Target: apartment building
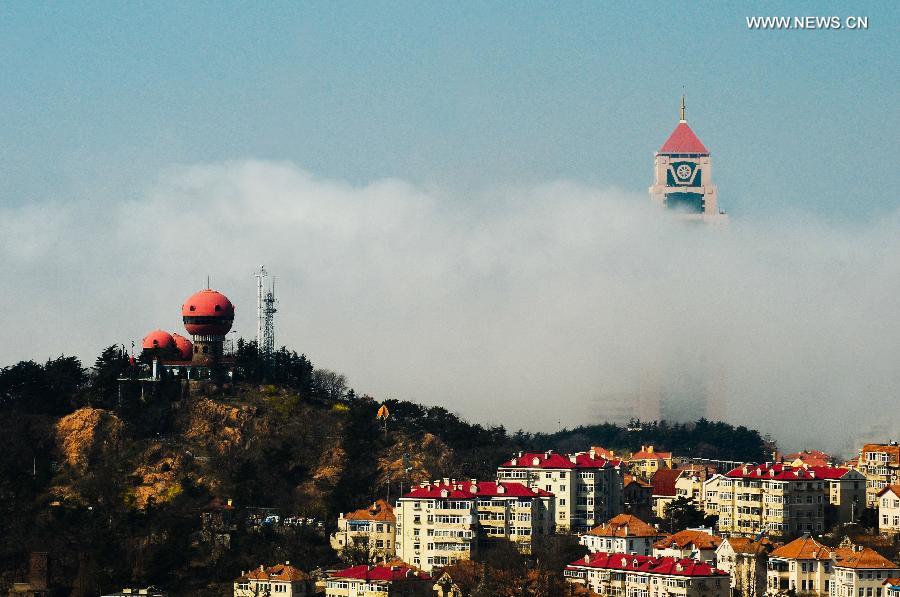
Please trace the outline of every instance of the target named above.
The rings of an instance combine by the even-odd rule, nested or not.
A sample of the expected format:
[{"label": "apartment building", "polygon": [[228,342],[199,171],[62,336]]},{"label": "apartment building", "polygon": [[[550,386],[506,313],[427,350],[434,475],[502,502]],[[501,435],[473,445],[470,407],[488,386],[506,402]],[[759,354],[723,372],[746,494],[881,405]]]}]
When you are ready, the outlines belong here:
[{"label": "apartment building", "polygon": [[888,536],[900,535],[900,485],[891,485],[884,488],[877,494],[878,522],[879,532]]},{"label": "apartment building", "polygon": [[552,535],[555,530],[555,500],[553,494],[545,490],[527,487],[521,483],[472,480],[460,482],[450,478],[421,486],[399,498],[395,512],[397,528],[396,551],[401,559],[427,571],[437,566],[447,566],[457,561],[471,559],[481,545],[491,541],[503,540],[510,541],[523,553],[530,553],[534,537]]},{"label": "apartment building", "polygon": [[567,582],[583,585],[595,593],[608,597],[729,597],[730,587],[728,574],[706,563],[694,560],[665,557],[660,558],[649,556],[600,553],[590,554],[568,565],[563,572]]},{"label": "apartment building", "polygon": [[430,575],[403,564],[399,565],[382,565],[376,566],[360,565],[337,571],[328,577],[325,584],[325,597],[432,597],[432,580]]},{"label": "apartment building", "polygon": [[831,589],[832,567],[831,549],[805,535],[775,550],[769,556],[767,576],[767,595],[802,594],[817,597],[829,596]]},{"label": "apartment building", "polygon": [[255,597],[263,595],[276,595],[286,597],[311,596],[316,594],[315,584],[310,575],[290,565],[290,561],[270,567],[260,565],[258,569],[245,572],[233,582],[233,597]]},{"label": "apartment building", "polygon": [[664,538],[654,543],[653,548],[653,555],[657,557],[670,557],[696,559],[715,566],[716,560],[716,552],[722,541],[721,537],[712,534],[710,529],[686,529]]},{"label": "apartment building", "polygon": [[719,490],[721,481],[725,476],[717,473],[709,477],[702,483],[701,496],[701,504],[705,514],[709,516],[719,516]]},{"label": "apartment building", "polygon": [[520,552],[530,555],[534,536],[549,536],[555,532],[555,502],[554,495],[546,490],[529,488],[520,483],[506,482],[479,482],[471,479],[468,486],[470,491],[475,490],[476,499],[476,508],[479,525],[479,539],[482,543],[493,540],[507,540],[512,542]]},{"label": "apartment building", "polygon": [[884,597],[884,580],[900,575],[900,567],[870,548],[855,546],[851,549],[839,548],[833,551],[833,578],[830,589],[830,597]]},{"label": "apartment building", "polygon": [[624,507],[624,513],[633,514],[639,518],[648,519],[652,516],[652,500],[653,486],[648,482],[626,473],[623,477]]},{"label": "apartment building", "polygon": [[520,453],[500,466],[497,473],[498,481],[521,483],[531,488],[541,489],[555,495],[556,532],[585,532],[599,523],[624,511],[623,470],[621,462],[602,458],[592,451],[563,455],[549,451],[541,453]]},{"label": "apartment building", "polygon": [[638,476],[648,480],[660,469],[673,468],[673,456],[671,452],[665,452],[657,451],[653,445],[642,446],[641,450],[633,454],[629,461],[631,472]]},{"label": "apartment building", "polygon": [[765,528],[774,537],[796,536],[806,532],[821,532],[827,528],[825,523],[849,522],[858,512],[857,504],[862,502],[862,477],[851,469],[836,467],[796,467],[782,463],[756,465],[745,465],[728,472],[717,484],[716,497],[720,532],[727,535],[754,536]]},{"label": "apartment building", "polygon": [[395,553],[396,519],[393,512],[393,507],[384,500],[377,500],[372,506],[344,514],[340,514],[337,526],[337,530],[330,538],[331,545],[339,554],[348,546],[358,549],[363,549],[368,552],[370,561],[393,558]]},{"label": "apartment building", "polygon": [[887,486],[900,483],[900,446],[895,440],[887,444],[865,444],[860,451],[858,462],[858,470],[866,477],[866,506],[871,507],[876,507],[877,494]]},{"label": "apartment building", "polygon": [[453,480],[444,479],[430,484],[426,483],[404,495],[396,502],[394,510],[396,521],[396,554],[400,559],[426,571],[430,571],[433,567],[449,565],[459,560],[469,560],[477,551],[478,517],[476,507],[477,495]]},{"label": "apartment building", "polygon": [[720,569],[729,574],[732,592],[732,597],[761,597],[766,591],[768,554],[776,547],[772,542],[764,538],[758,541],[744,537],[730,537],[722,540],[715,553],[716,566]]},{"label": "apartment building", "polygon": [[652,546],[657,541],[665,537],[665,534],[649,524],[632,515],[626,514],[621,514],[581,536],[580,543],[585,546],[592,552],[620,553],[625,554],[651,555]]}]

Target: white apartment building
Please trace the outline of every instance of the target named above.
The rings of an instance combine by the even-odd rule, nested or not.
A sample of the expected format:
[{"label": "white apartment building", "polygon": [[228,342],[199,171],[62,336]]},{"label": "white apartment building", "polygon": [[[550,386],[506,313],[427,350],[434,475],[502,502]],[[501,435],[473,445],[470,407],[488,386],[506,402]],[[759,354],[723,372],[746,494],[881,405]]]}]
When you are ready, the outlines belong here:
[{"label": "white apartment building", "polygon": [[556,532],[585,532],[596,525],[624,511],[623,467],[621,462],[602,458],[595,452],[591,451],[565,455],[549,451],[541,453],[520,453],[500,466],[497,473],[498,481],[522,483],[529,487],[543,490],[555,494]]},{"label": "white apartment building", "polygon": [[588,555],[568,565],[563,572],[567,582],[583,585],[595,593],[609,597],[729,597],[730,591],[728,574],[704,562],[693,560],[668,557],[658,558],[649,556],[600,553]]},{"label": "white apartment building", "polygon": [[403,564],[399,565],[360,565],[335,572],[328,577],[325,584],[325,597],[431,597],[433,580],[429,575]]},{"label": "white apartment building", "polygon": [[512,541],[522,553],[530,553],[533,539],[540,535],[554,534],[555,502],[553,494],[545,490],[527,487],[521,483],[468,480],[443,479],[430,484],[424,484],[399,498],[394,511],[397,527],[396,550],[399,557],[426,571],[462,560],[470,559],[477,551],[479,543],[500,540]]},{"label": "white apartment building", "polygon": [[725,535],[755,536],[765,528],[772,536],[786,537],[826,530],[826,513],[832,513],[830,523],[849,522],[851,516],[860,512],[854,504],[861,504],[863,499],[863,480],[859,473],[848,468],[797,466],[782,463],[757,465],[746,465],[733,469],[717,482],[716,494],[719,531]]}]

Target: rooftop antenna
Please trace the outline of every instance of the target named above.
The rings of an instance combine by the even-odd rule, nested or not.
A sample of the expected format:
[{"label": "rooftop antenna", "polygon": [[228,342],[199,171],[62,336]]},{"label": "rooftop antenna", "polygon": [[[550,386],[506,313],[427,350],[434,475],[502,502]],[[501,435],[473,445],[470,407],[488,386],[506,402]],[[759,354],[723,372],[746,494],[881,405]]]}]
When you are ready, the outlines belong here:
[{"label": "rooftop antenna", "polygon": [[680,122],[684,123],[686,122],[685,109],[685,99],[684,86],[682,86],[681,110],[680,113]]},{"label": "rooftop antenna", "polygon": [[207,276],[207,280],[206,289],[210,289],[211,288],[210,283],[210,278],[208,274]]}]

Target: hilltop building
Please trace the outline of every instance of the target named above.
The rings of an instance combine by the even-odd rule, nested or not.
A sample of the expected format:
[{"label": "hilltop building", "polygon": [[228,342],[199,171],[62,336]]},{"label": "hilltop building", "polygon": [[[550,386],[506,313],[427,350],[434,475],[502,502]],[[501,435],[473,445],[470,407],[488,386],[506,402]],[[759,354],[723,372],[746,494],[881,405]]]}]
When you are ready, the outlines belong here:
[{"label": "hilltop building", "polygon": [[208,377],[215,368],[233,368],[233,358],[225,352],[226,335],[231,329],[235,315],[235,307],[226,296],[218,291],[207,288],[191,295],[182,306],[182,318],[185,329],[191,336],[191,340],[176,333],[172,333],[159,329],[153,331],[143,338],[141,344],[143,358],[152,364],[151,379],[158,379],[163,371],[190,379]]},{"label": "hilltop building", "polygon": [[655,179],[649,190],[651,199],[660,205],[677,212],[685,219],[713,223],[727,223],[727,216],[718,206],[716,185],[712,181],[712,165],[710,152],[686,122],[684,97],[682,96],[680,121],[672,133],[655,155],[654,163]]}]

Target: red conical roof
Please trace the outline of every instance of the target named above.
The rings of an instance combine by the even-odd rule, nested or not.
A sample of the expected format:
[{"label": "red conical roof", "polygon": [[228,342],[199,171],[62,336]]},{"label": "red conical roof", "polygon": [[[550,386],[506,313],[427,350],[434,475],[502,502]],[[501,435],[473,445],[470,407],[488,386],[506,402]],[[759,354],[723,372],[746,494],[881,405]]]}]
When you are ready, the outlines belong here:
[{"label": "red conical roof", "polygon": [[710,154],[707,149],[688,125],[685,121],[681,121],[661,148],[658,153],[669,154]]}]

